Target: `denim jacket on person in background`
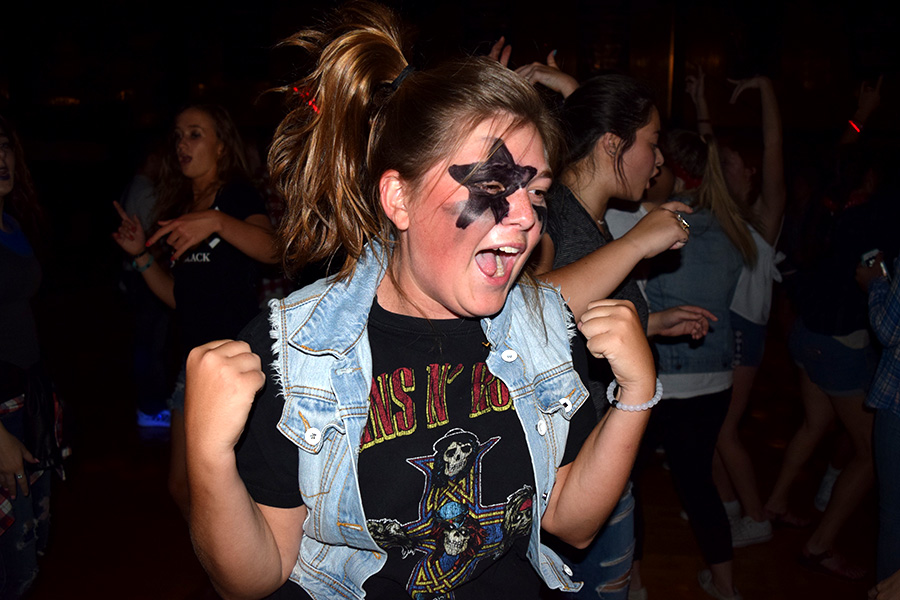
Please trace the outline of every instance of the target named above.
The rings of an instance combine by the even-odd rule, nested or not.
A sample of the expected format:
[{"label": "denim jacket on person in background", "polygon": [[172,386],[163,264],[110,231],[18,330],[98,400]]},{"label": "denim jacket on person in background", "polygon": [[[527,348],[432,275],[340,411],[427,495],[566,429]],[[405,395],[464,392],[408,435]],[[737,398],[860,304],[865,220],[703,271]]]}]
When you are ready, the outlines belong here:
[{"label": "denim jacket on person in background", "polygon": [[659,256],[654,263],[655,270],[647,282],[646,291],[651,311],[661,311],[674,306],[691,305],[707,308],[719,321],[710,321],[708,334],[700,340],[693,340],[686,336],[671,338],[655,338],[655,345],[659,355],[659,374],[692,374],[731,371],[734,353],[734,341],[730,318],[730,309],[736,285],[744,265],[742,257],[710,211],[705,208],[684,216],[690,222],[690,240],[683,248],[666,252]]},{"label": "denim jacket on person in background", "polygon": [[[277,428],[299,448],[299,489],[308,512],[298,559],[290,577],[316,599],[362,598],[364,582],[383,567],[387,557],[368,532],[357,477],[359,443],[367,420],[373,370],[367,327],[368,313],[385,270],[386,255],[378,245],[368,247],[349,281],[321,280],[270,305],[275,367],[286,403]],[[507,385],[529,447],[536,486],[532,529],[528,550],[529,560],[550,588],[574,591],[582,586],[570,580],[571,570],[554,552],[540,544],[540,517],[545,512],[566,444],[569,420],[589,396],[572,365],[569,340],[572,324],[558,291],[542,285],[528,298],[531,288],[516,284],[500,314],[480,321],[491,348],[486,362],[491,372]]]}]

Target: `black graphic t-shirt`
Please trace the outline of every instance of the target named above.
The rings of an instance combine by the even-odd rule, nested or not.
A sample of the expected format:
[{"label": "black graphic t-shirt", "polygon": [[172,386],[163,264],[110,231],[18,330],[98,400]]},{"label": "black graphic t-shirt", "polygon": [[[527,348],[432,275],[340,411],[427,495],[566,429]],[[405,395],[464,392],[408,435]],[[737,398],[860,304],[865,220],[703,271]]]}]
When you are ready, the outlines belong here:
[{"label": "black graphic t-shirt", "polygon": [[[184,253],[171,269],[175,282],[174,292],[184,356],[193,348],[216,339],[233,339],[259,311],[258,288],[260,272],[260,264],[214,233],[194,248]],[[267,214],[261,194],[248,182],[236,181],[222,186],[216,197],[212,208],[242,221],[254,214]]]},{"label": "black graphic t-shirt", "polygon": [[[389,557],[384,568],[365,583],[369,598],[536,598],[542,583],[526,556],[532,519],[533,471],[525,436],[506,387],[485,365],[489,350],[478,319],[428,320],[388,313],[374,302],[369,317],[369,339],[372,351],[373,375],[368,423],[360,441],[359,470],[360,489],[370,532]],[[297,448],[275,429],[284,402],[269,383],[255,405],[238,453],[238,468],[253,498],[261,504],[284,507],[302,504],[296,486]],[[563,465],[572,461],[595,423],[593,411],[581,410],[573,418]],[[264,365],[272,363],[267,321],[256,319],[244,336],[262,356]],[[301,588],[289,581],[273,598],[306,598]]]}]

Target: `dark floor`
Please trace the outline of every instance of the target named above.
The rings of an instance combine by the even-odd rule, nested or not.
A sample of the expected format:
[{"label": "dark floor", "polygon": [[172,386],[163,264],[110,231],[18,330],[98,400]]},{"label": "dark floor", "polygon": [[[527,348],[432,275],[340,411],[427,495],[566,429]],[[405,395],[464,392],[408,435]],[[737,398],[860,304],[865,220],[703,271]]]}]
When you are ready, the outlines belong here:
[{"label": "dark floor", "polygon": [[[166,493],[167,430],[138,431],[134,418],[134,392],[129,373],[130,320],[116,288],[102,285],[45,298],[40,311],[48,354],[60,388],[74,412],[75,448],[68,479],[55,487],[51,544],[31,598],[37,600],[68,598],[117,599],[195,599],[212,597],[204,574],[194,556],[185,524]],[[685,521],[679,517],[680,509],[666,471],[660,466],[650,469],[647,482],[648,518],[644,576],[651,600],[680,600],[706,597],[695,582],[702,563]],[[862,599],[873,580],[848,583],[801,569],[795,557],[809,531],[777,530],[774,541],[735,551],[736,582],[745,599]],[[783,451],[799,419],[796,375],[786,353],[778,327],[774,328],[743,432],[754,456],[763,493],[771,489]],[[874,565],[875,506],[872,494],[844,530],[841,549],[867,565]],[[825,464],[824,453],[815,457],[797,486],[793,506],[798,513],[813,515],[811,500]]]}]

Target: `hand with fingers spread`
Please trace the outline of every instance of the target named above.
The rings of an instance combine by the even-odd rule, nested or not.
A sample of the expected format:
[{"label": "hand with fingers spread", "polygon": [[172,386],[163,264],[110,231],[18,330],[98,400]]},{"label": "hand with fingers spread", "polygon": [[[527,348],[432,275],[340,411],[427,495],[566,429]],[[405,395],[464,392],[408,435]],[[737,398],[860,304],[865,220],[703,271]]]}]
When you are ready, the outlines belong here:
[{"label": "hand with fingers spread", "polygon": [[574,78],[560,70],[555,59],[557,50],[553,50],[547,57],[546,64],[536,62],[517,68],[516,73],[522,76],[533,84],[539,83],[559,93],[566,98],[578,88],[578,81]]},{"label": "hand with fingers spread", "polygon": [[627,404],[641,404],[653,396],[655,392],[656,373],[652,354],[637,312],[632,303],[627,301],[606,299],[591,302],[578,324],[578,328],[587,339],[587,347],[594,356],[607,359],[624,396],[619,399]]},{"label": "hand with fingers spread", "polygon": [[676,337],[687,335],[696,340],[705,337],[709,330],[709,321],[718,321],[717,316],[702,307],[687,305],[671,307],[661,311],[649,313],[648,336],[658,335],[668,337]]},{"label": "hand with fingers spread", "polygon": [[172,260],[178,260],[184,253],[219,231],[221,219],[221,212],[214,210],[204,210],[185,214],[175,219],[158,221],[161,227],[148,241],[148,246],[151,246],[165,237],[167,243],[174,249]]},{"label": "hand with fingers spread", "polygon": [[696,75],[688,75],[685,79],[685,91],[691,99],[696,108],[701,102],[705,102],[705,75],[703,69],[698,66]]},{"label": "hand with fingers spread", "polygon": [[25,471],[25,463],[34,463],[38,462],[19,439],[11,434],[0,423],[0,486],[6,489],[10,498],[15,499],[19,488],[25,496],[29,496],[29,486],[28,475]]},{"label": "hand with fingers spread", "polygon": [[121,223],[117,231],[111,235],[118,245],[127,253],[132,256],[138,255],[146,250],[146,235],[140,221],[136,216],[127,214],[124,209],[118,202],[114,201],[113,204],[121,219]]},{"label": "hand with fingers spread", "polygon": [[635,244],[641,249],[643,258],[649,258],[669,249],[679,249],[689,242],[690,235],[688,221],[678,214],[682,212],[688,214],[694,212],[691,207],[681,202],[673,201],[662,204],[648,213],[628,232],[620,239]]},{"label": "hand with fingers spread", "polygon": [[188,448],[200,450],[213,458],[232,455],[245,424],[256,394],[265,383],[265,376],[262,370],[259,356],[253,353],[247,343],[242,341],[217,340],[193,349],[187,358],[185,398],[185,425]]},{"label": "hand with fingers spread", "polygon": [[511,54],[512,46],[506,44],[505,36],[501,36],[498,40],[492,47],[488,56],[493,59],[498,61],[504,67],[508,66],[509,59]]}]

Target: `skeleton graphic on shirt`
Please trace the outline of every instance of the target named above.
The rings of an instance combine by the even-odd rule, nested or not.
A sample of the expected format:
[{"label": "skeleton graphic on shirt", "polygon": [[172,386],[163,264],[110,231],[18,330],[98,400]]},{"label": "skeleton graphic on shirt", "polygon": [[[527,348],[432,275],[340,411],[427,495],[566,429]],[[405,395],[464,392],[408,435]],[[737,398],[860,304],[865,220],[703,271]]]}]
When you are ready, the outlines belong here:
[{"label": "skeleton graphic on shirt", "polygon": [[414,599],[453,598],[453,589],[469,579],[482,559],[500,557],[511,545],[516,537],[530,534],[532,520],[532,487],[525,486],[510,495],[505,503],[489,505],[481,504],[481,462],[492,447],[500,441],[500,437],[494,437],[481,444],[475,434],[455,427],[434,443],[432,455],[408,459],[406,461],[425,475],[425,484],[416,520],[404,524],[392,519],[374,519],[368,521],[369,532],[382,548],[401,548],[403,558],[417,553],[421,555],[410,574],[406,589]]}]

